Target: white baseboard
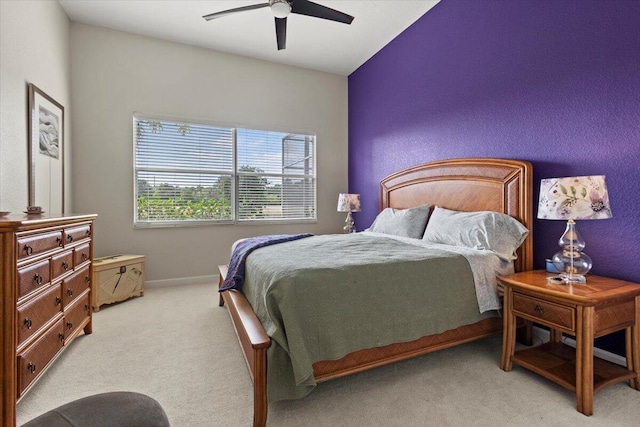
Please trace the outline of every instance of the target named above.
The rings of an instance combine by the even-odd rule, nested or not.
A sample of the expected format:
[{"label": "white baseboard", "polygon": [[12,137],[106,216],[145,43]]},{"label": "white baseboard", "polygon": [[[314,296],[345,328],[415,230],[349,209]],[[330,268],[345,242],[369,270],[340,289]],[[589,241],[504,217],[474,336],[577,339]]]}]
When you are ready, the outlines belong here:
[{"label": "white baseboard", "polygon": [[[621,356],[601,349],[596,347],[594,350],[594,355],[600,358],[626,367],[626,358]],[[535,342],[537,338],[541,342],[545,342],[549,340],[550,332],[537,326],[533,326],[533,336],[534,344],[538,344]],[[576,344],[575,339],[565,336],[564,336],[562,341],[566,344],[575,348]]]},{"label": "white baseboard", "polygon": [[212,283],[217,287],[219,276],[217,275],[208,275],[206,276],[202,276],[179,278],[156,280],[150,280],[145,282],[145,287],[159,287],[176,286],[193,284],[197,284]]}]

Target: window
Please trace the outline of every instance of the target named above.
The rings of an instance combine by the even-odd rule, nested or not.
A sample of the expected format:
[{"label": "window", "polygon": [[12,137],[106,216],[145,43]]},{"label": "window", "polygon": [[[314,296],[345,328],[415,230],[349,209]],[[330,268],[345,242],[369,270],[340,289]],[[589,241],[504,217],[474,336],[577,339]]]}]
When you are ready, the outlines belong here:
[{"label": "window", "polygon": [[216,126],[211,124],[158,119],[135,114],[133,120],[134,133],[135,207],[134,226],[139,227],[152,227],[198,225],[215,223],[282,222],[315,222],[316,216],[315,136],[309,135]]}]

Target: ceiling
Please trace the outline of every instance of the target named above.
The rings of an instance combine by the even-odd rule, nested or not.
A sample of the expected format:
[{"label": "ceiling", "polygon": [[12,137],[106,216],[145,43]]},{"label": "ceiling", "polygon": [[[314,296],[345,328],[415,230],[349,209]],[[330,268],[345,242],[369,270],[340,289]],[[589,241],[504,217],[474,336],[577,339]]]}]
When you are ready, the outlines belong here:
[{"label": "ceiling", "polygon": [[266,0],[58,0],[72,21],[84,23],[249,57],[343,75],[349,75],[441,0],[313,0],[320,4],[354,16],[354,21],[349,25],[292,13],[287,20],[287,44],[285,50],[277,51],[274,19],[269,8],[265,8],[233,14],[207,22],[201,16],[214,12],[267,2]]}]

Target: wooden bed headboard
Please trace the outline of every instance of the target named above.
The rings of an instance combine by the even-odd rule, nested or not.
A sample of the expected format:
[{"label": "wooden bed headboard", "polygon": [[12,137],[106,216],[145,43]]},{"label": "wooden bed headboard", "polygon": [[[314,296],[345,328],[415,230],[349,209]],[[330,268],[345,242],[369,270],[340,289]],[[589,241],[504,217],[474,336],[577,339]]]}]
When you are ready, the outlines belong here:
[{"label": "wooden bed headboard", "polygon": [[428,204],[454,210],[465,211],[494,211],[507,214],[519,220],[530,232],[522,245],[517,251],[518,257],[514,262],[516,271],[533,270],[533,241],[532,237],[533,215],[532,207],[533,189],[532,165],[528,162],[518,160],[487,158],[463,158],[432,162],[412,167],[395,173],[383,179],[380,184],[380,210],[388,207],[403,209]]}]

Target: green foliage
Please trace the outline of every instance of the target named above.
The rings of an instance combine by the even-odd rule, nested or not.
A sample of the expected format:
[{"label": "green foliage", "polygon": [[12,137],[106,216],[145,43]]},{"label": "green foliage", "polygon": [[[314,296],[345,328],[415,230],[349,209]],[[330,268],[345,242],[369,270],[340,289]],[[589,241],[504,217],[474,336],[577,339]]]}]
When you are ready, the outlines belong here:
[{"label": "green foliage", "polygon": [[225,200],[207,199],[196,201],[179,198],[162,199],[154,196],[150,198],[143,196],[138,196],[138,220],[162,221],[183,220],[231,220],[231,205],[229,200]]},{"label": "green foliage", "polygon": [[[211,187],[196,186],[185,187],[162,183],[154,186],[145,180],[139,179],[137,183],[138,199],[137,207],[138,220],[147,221],[206,220],[233,220],[232,213],[231,191],[232,181],[230,176],[220,176]],[[269,186],[268,180],[262,176],[250,174],[263,172],[261,169],[249,166],[241,166],[238,171],[248,173],[249,175],[240,174],[238,178],[238,199],[239,217],[244,219],[265,217],[263,212],[266,205],[281,205],[281,185]]]}]

